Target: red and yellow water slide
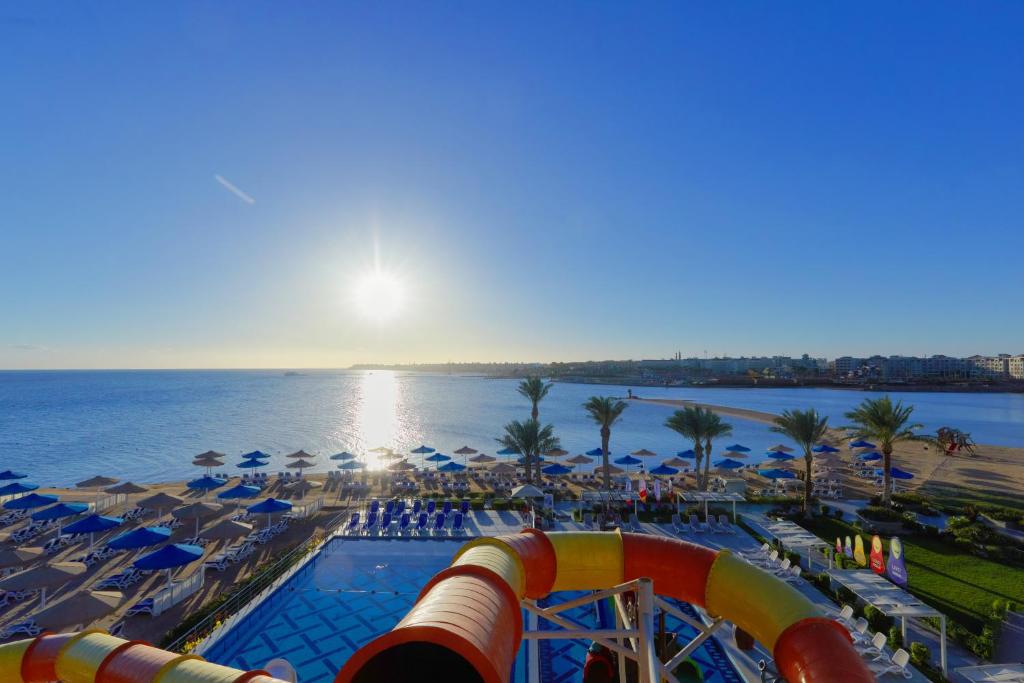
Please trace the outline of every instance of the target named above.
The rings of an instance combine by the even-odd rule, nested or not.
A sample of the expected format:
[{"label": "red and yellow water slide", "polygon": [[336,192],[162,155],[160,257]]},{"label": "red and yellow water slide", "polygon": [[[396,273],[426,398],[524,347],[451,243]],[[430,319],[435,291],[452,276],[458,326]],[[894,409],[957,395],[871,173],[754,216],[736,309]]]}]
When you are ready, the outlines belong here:
[{"label": "red and yellow water slide", "polygon": [[[876,680],[852,647],[847,630],[822,615],[813,603],[787,584],[727,553],[671,538],[627,533],[563,532],[546,534],[532,529],[515,535],[476,538],[462,547],[449,567],[433,577],[421,592],[414,607],[395,628],[359,649],[340,670],[335,683],[419,680],[507,682],[522,635],[521,598],[539,599],[555,591],[604,589],[639,578],[651,578],[655,593],[703,607],[711,614],[728,619],[772,651],[779,671],[791,683],[866,683]],[[73,634],[50,634],[0,645],[0,682],[9,683],[286,683],[264,671],[245,672],[205,661],[197,656],[167,652],[138,641],[127,641],[97,629]]]}]

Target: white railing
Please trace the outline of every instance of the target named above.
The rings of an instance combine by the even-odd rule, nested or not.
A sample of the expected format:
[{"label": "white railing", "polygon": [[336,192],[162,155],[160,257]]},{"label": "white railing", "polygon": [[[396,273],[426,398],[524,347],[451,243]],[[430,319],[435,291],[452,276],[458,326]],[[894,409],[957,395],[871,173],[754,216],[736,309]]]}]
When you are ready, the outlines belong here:
[{"label": "white railing", "polygon": [[293,503],[290,513],[294,518],[307,518],[317,513],[322,507],[324,503],[323,497],[318,497],[318,498],[307,503],[299,505]]},{"label": "white railing", "polygon": [[205,572],[199,570],[184,580],[172,582],[171,586],[160,591],[153,599],[153,616],[157,616],[203,588]]},{"label": "white railing", "polygon": [[93,512],[97,513],[122,504],[128,499],[126,494],[120,494],[108,494],[98,498],[88,503],[89,509]]}]

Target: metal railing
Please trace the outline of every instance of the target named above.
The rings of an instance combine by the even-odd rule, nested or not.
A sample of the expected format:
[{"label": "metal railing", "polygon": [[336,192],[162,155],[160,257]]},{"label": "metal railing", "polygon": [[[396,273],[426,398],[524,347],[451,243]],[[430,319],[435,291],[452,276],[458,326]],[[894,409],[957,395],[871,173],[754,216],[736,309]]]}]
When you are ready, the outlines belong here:
[{"label": "metal railing", "polygon": [[315,532],[272,564],[260,570],[247,580],[244,586],[230,595],[227,599],[194,625],[170,643],[163,648],[173,652],[190,651],[200,641],[231,616],[240,611],[253,599],[319,546],[319,544],[329,538],[348,519],[350,512],[344,511],[329,520],[326,524],[323,532]]}]

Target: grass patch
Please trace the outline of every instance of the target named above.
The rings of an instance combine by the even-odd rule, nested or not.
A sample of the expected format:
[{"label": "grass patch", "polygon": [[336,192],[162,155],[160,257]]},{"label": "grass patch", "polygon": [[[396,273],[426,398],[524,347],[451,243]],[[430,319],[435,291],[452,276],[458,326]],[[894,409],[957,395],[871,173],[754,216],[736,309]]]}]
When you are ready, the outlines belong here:
[{"label": "grass patch", "polygon": [[[1024,569],[975,556],[937,538],[913,535],[901,536],[905,550],[910,592],[976,634],[980,632],[995,600],[1011,601],[1024,604]],[[828,518],[796,521],[820,537],[833,543],[836,537],[854,536],[859,531],[846,522]],[[861,533],[866,548],[870,548],[870,536]]]},{"label": "grass patch", "polygon": [[944,508],[958,508],[968,504],[978,506],[1001,506],[1013,509],[1024,511],[1024,498],[1008,490],[1004,493],[996,491],[979,489],[928,482],[921,487],[918,492],[930,497],[933,501],[940,501]]}]

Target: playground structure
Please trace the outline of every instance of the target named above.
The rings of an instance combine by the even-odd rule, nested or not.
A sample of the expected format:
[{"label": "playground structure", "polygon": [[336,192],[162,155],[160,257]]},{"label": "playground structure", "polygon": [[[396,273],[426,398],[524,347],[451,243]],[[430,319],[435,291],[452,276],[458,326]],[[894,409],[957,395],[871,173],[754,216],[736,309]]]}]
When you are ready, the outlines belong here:
[{"label": "playground structure", "polygon": [[[617,532],[543,532],[529,528],[518,534],[473,539],[462,546],[449,566],[426,583],[409,613],[391,630],[358,649],[337,673],[336,683],[425,681],[508,683],[522,640],[581,638],[597,641],[619,654],[620,667],[634,660],[642,682],[675,681],[671,671],[728,619],[772,652],[779,672],[789,683],[833,682],[867,683],[876,679],[853,648],[847,631],[791,586],[725,552],[667,537]],[[122,639],[95,630],[72,634],[49,635],[0,645],[0,680],[26,683],[289,683],[286,669],[246,672]],[[667,662],[659,661],[654,646],[654,613],[660,608],[696,627],[698,635]],[[615,627],[583,630],[560,615],[565,609],[611,598],[615,605]],[[593,591],[587,596],[541,609],[535,601],[557,591]],[[663,597],[703,607],[713,619],[708,625],[689,618]],[[536,623],[543,618],[561,629],[539,630]],[[636,609],[625,609],[627,593]]]}]

